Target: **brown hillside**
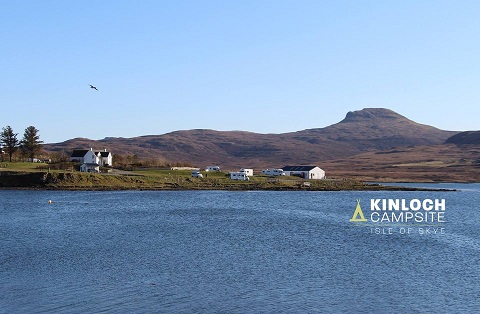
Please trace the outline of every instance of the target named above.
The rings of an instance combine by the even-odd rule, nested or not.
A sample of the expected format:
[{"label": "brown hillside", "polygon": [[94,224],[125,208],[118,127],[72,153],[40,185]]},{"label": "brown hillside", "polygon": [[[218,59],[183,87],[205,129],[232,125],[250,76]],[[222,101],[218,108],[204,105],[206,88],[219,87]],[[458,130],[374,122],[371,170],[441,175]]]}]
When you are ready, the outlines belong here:
[{"label": "brown hillside", "polygon": [[480,145],[459,146],[452,144],[406,147],[399,147],[382,151],[367,152],[354,156],[326,162],[321,160],[316,164],[321,164],[326,171],[330,178],[350,178],[359,180],[399,182],[403,181],[436,182],[480,182]]},{"label": "brown hillside", "polygon": [[446,140],[446,143],[461,145],[472,145],[472,144],[476,145],[480,145],[480,131],[465,131],[467,132],[462,132],[454,135]]},{"label": "brown hillside", "polygon": [[236,168],[241,167],[280,167],[286,164],[304,164],[347,157],[367,151],[390,148],[396,146],[429,145],[442,143],[456,132],[443,131],[433,127],[416,123],[390,110],[370,108],[348,113],[345,119],[338,123],[328,127],[281,134],[262,134],[240,131],[189,130],[173,132],[161,135],[153,135],[130,138],[107,138],[97,141],[79,138],[60,143],[44,145],[47,151],[64,151],[68,153],[74,148],[85,148],[92,147],[96,149],[107,148],[115,154],[135,154],[141,157],[153,158],[175,162],[189,162],[202,167],[208,164],[216,164],[226,167]]}]

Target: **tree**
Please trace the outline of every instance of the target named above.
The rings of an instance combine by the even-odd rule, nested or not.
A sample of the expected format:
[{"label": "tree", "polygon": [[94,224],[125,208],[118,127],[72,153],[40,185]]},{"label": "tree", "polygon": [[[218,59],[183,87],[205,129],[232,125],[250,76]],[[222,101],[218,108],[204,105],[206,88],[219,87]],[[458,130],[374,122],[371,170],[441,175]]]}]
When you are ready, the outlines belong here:
[{"label": "tree", "polygon": [[36,154],[40,152],[41,148],[41,144],[44,142],[39,140],[40,138],[38,134],[39,132],[40,131],[33,126],[30,126],[25,129],[25,132],[23,138],[20,142],[20,147],[23,153],[29,157],[32,161]]},{"label": "tree", "polygon": [[57,163],[68,162],[69,160],[69,156],[63,150],[61,151],[56,151],[49,154],[49,156],[52,162]]},{"label": "tree", "polygon": [[2,133],[0,135],[0,144],[4,145],[5,150],[6,149],[9,156],[9,160],[11,163],[12,159],[12,156],[18,148],[19,142],[17,138],[18,133],[14,133],[12,128],[9,126],[7,126],[2,129]]}]

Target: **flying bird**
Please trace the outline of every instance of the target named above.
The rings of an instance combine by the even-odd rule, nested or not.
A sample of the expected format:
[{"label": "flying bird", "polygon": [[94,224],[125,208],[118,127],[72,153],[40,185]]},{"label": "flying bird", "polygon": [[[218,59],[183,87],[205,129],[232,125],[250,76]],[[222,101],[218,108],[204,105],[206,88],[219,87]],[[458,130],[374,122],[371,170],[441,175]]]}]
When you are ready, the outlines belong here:
[{"label": "flying bird", "polygon": [[94,86],[90,84],[89,83],[90,88],[94,89],[98,91],[98,89]]}]

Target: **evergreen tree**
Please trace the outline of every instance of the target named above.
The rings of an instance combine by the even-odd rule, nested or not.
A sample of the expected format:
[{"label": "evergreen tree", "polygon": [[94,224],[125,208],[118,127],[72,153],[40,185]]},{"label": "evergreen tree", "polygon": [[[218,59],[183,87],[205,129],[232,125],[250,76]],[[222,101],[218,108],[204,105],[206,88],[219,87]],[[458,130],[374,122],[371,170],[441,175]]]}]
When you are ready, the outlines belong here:
[{"label": "evergreen tree", "polygon": [[40,138],[38,134],[39,132],[40,131],[33,126],[28,126],[25,130],[23,138],[20,142],[20,147],[23,153],[29,157],[32,161],[36,154],[40,153],[42,141],[40,141]]},{"label": "evergreen tree", "polygon": [[11,163],[12,159],[12,156],[18,148],[19,142],[17,138],[18,133],[14,133],[12,128],[9,126],[7,126],[2,129],[2,131],[0,135],[0,144],[4,146],[4,148],[8,154],[9,156],[9,160]]}]

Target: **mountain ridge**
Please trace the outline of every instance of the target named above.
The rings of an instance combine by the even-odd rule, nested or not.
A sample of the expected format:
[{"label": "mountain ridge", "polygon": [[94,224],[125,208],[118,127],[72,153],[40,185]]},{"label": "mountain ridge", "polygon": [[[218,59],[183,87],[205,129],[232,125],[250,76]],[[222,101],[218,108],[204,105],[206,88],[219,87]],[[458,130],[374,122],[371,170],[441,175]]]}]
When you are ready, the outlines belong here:
[{"label": "mountain ridge", "polygon": [[369,151],[387,149],[398,146],[432,145],[441,144],[458,132],[441,130],[432,126],[417,123],[391,110],[383,108],[366,108],[361,110],[348,112],[343,120],[330,126],[277,134],[271,133],[265,134],[246,131],[219,131],[208,129],[179,130],[159,135],[146,135],[130,138],[110,137],[99,140],[80,138],[71,139],[63,142],[43,145],[47,151],[63,151],[67,153],[74,148],[85,148],[92,147],[96,149],[107,148],[115,154],[134,154],[144,158],[153,158],[176,162],[188,162],[199,165],[218,164],[233,167],[252,167],[279,166],[287,164],[306,164],[324,160],[331,160],[351,156]]}]

